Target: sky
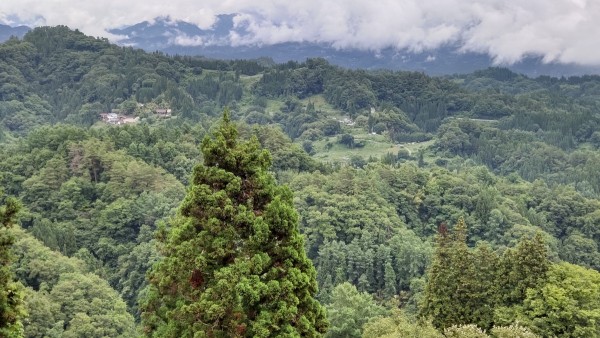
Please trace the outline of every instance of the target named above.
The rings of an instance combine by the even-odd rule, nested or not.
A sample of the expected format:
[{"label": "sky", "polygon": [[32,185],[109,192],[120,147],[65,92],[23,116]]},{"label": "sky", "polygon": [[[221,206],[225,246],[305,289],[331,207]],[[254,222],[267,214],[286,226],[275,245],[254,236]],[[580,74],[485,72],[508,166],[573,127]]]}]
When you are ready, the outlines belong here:
[{"label": "sky", "polygon": [[[600,65],[600,0],[299,0],[293,1],[275,0],[34,0],[0,0],[0,23],[15,25],[24,23],[31,26],[46,25],[66,25],[90,35],[106,37],[115,42],[121,37],[108,34],[107,29],[118,28],[164,16],[196,24],[202,28],[210,28],[218,14],[237,13],[235,24],[246,26],[251,34],[241,37],[233,36],[232,41],[237,44],[267,44],[304,41],[329,43],[338,48],[354,48],[376,51],[390,47],[418,52],[432,50],[442,46],[457,46],[458,50],[486,53],[493,57],[497,64],[511,64],[527,56],[540,56],[546,62],[574,63],[584,65]],[[191,38],[186,36],[181,41]]]}]

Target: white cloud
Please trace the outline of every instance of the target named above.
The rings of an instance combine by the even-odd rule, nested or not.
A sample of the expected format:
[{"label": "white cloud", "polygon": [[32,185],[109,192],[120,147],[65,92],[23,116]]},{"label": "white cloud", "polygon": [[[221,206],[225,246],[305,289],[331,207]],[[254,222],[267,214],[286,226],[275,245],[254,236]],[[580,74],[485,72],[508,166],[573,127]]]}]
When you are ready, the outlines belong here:
[{"label": "white cloud", "polygon": [[[208,29],[214,22],[216,13],[240,13],[235,22],[246,27],[252,33],[248,36],[232,35],[232,44],[268,44],[290,41],[306,41],[330,43],[337,48],[350,47],[377,51],[387,47],[406,48],[415,51],[428,51],[444,45],[459,45],[463,51],[476,51],[488,53],[499,63],[512,63],[527,55],[540,55],[547,62],[561,62],[600,65],[600,47],[596,44],[600,32],[600,0],[358,0],[314,0],[292,1],[270,0],[128,0],[81,1],[77,0],[1,0],[0,5],[0,21],[16,24],[15,15],[20,21],[51,25],[64,24],[94,36],[103,36],[113,39],[117,38],[106,33],[106,29],[129,25],[160,16],[169,16],[173,19],[191,22]],[[179,44],[189,45],[206,43],[196,37],[180,36],[173,39]]]},{"label": "white cloud", "polygon": [[202,46],[206,44],[206,40],[202,37],[194,36],[189,36],[185,34],[181,34],[171,39],[171,43],[182,46]]}]

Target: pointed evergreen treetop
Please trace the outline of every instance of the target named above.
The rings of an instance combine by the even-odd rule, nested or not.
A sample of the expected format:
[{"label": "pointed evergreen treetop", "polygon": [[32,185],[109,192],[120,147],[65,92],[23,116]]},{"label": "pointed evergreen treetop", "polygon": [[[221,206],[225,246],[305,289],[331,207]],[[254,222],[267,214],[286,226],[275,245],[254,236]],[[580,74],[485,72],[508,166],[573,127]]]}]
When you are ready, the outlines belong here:
[{"label": "pointed evergreen treetop", "polygon": [[143,321],[146,334],[151,337],[317,337],[326,331],[327,324],[323,307],[313,298],[317,291],[316,273],[304,250],[303,239],[298,230],[298,217],[293,207],[292,194],[287,187],[277,186],[273,177],[268,171],[271,161],[269,153],[261,149],[256,137],[248,141],[239,141],[236,130],[226,111],[222,121],[212,138],[206,137],[201,144],[205,162],[195,167],[191,186],[180,208],[180,215],[173,221],[170,229],[161,229],[159,238],[163,258],[149,274],[150,287],[143,306]]}]

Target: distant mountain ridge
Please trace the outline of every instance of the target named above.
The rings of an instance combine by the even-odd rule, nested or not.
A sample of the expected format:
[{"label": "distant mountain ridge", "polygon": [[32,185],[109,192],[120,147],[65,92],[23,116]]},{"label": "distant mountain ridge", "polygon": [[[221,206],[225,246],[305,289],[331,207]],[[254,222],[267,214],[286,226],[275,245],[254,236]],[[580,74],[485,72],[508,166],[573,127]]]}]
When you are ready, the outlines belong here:
[{"label": "distant mountain ridge", "polygon": [[[232,35],[243,37],[251,34],[242,26],[235,26],[233,21],[236,14],[218,15],[215,25],[209,29],[202,29],[192,23],[163,17],[129,26],[107,30],[109,33],[123,37],[116,42],[121,45],[133,46],[149,51],[161,51],[169,54],[190,55],[197,55],[218,59],[254,59],[267,57],[278,63],[290,61],[303,61],[308,58],[321,57],[333,64],[348,68],[361,69],[384,69],[417,71],[432,75],[443,75],[461,73],[468,73],[495,65],[490,55],[479,53],[460,53],[457,46],[447,46],[431,51],[417,53],[389,48],[377,52],[354,49],[337,49],[328,44],[309,42],[289,42],[270,45],[234,45],[231,39]],[[535,77],[540,75],[567,76],[590,74],[600,74],[600,67],[589,67],[572,64],[550,63],[543,63],[540,57],[529,57],[518,63],[506,67],[515,72]],[[0,25],[0,42],[7,41],[12,35],[21,38],[31,29],[26,26],[13,27],[6,25]]]},{"label": "distant mountain ridge", "polygon": [[[117,43],[134,46],[150,51],[159,50],[170,54],[193,55],[200,55],[211,58],[224,59],[250,59],[262,57],[271,57],[275,62],[302,61],[308,58],[321,57],[336,65],[349,68],[407,70],[414,71],[421,71],[431,75],[439,75],[459,73],[468,73],[494,65],[492,58],[486,54],[478,53],[460,53],[457,46],[447,46],[431,51],[417,53],[389,48],[377,52],[354,49],[337,49],[327,44],[308,42],[291,42],[269,45],[250,45],[232,46],[231,33],[241,36],[251,34],[242,27],[235,27],[233,22],[234,14],[219,15],[215,24],[211,29],[202,29],[193,24],[168,18],[157,18],[151,23],[147,21],[127,27],[109,30],[110,33],[125,36]],[[529,57],[520,62],[506,67],[514,71],[531,76],[547,75],[556,76],[567,76],[589,74],[600,74],[600,67],[587,67],[573,64],[543,63],[540,57]]]},{"label": "distant mountain ridge", "polygon": [[14,27],[7,25],[0,24],[0,42],[3,42],[7,40],[11,37],[13,36],[15,37],[22,38],[27,32],[31,30],[31,28],[26,26],[18,26]]},{"label": "distant mountain ridge", "polygon": [[133,45],[148,50],[163,50],[175,45],[184,45],[203,46],[207,45],[218,46],[230,46],[231,42],[229,38],[231,31],[242,35],[248,33],[243,30],[235,29],[233,21],[234,15],[219,15],[215,24],[211,29],[204,30],[193,24],[184,21],[172,20],[168,17],[164,17],[156,18],[153,22],[145,21],[134,25],[121,28],[108,30],[109,33],[125,37],[119,41],[120,44]]}]

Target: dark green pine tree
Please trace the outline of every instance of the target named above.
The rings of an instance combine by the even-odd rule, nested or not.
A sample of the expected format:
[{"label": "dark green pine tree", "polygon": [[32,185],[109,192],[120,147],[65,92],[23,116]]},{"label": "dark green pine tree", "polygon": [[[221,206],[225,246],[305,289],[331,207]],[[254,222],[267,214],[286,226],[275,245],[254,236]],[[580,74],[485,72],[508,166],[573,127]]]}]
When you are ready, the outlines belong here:
[{"label": "dark green pine tree", "polygon": [[477,305],[473,303],[473,293],[476,289],[476,280],[474,276],[475,267],[473,263],[472,254],[466,244],[467,227],[462,216],[458,221],[451,236],[447,231],[444,224],[440,229],[437,240],[437,244],[433,259],[427,275],[428,279],[424,295],[424,302],[420,312],[422,316],[431,318],[434,325],[438,328],[446,328],[453,325],[469,324],[474,320],[473,311],[477,310]]},{"label": "dark green pine tree", "polygon": [[528,289],[538,289],[546,280],[550,262],[547,257],[547,250],[541,235],[537,234],[533,239],[521,241],[516,248],[507,250],[501,258],[487,246],[481,245],[475,250],[470,250],[466,243],[467,229],[463,219],[460,218],[451,236],[443,226],[438,236],[436,250],[427,275],[428,279],[424,294],[421,315],[432,319],[432,323],[438,328],[444,329],[453,325],[474,324],[488,330],[496,324],[509,325],[516,320],[513,306],[519,306],[525,298]]},{"label": "dark green pine tree", "polygon": [[427,272],[427,282],[424,294],[423,302],[420,309],[420,316],[431,318],[435,326],[439,328],[445,326],[447,322],[448,311],[447,308],[448,304],[452,303],[452,296],[454,289],[454,285],[450,269],[452,257],[451,255],[453,242],[451,236],[445,223],[441,223],[436,240],[436,249],[430,266]]},{"label": "dark green pine tree", "polygon": [[[23,326],[20,320],[25,314],[23,303],[22,285],[13,279],[11,246],[15,240],[9,229],[12,225],[14,217],[20,209],[20,205],[15,199],[7,198],[4,204],[0,209],[0,337],[14,338],[23,336]],[[0,190],[0,197],[2,193]]]},{"label": "dark green pine tree", "polygon": [[394,297],[397,293],[396,288],[396,275],[392,265],[391,261],[387,261],[384,266],[384,287],[383,294],[386,298],[390,298]]},{"label": "dark green pine tree", "polygon": [[548,251],[544,240],[541,233],[537,233],[532,239],[522,239],[515,248],[507,250],[502,257],[500,264],[499,283],[502,288],[503,299],[504,305],[509,306],[519,304],[525,299],[527,290],[541,287],[546,282],[547,276],[551,263],[548,257]]},{"label": "dark green pine tree", "polygon": [[474,306],[471,323],[476,325],[481,328],[488,330],[492,328],[494,324],[494,310],[500,304],[501,296],[502,298],[499,273],[499,256],[486,244],[479,244],[472,253],[472,257],[474,261],[474,269],[472,278],[475,280],[475,285],[470,297],[472,306]]},{"label": "dark green pine tree", "polygon": [[180,214],[168,230],[158,230],[163,259],[155,265],[149,275],[150,285],[142,305],[145,334],[150,337],[319,337],[328,327],[324,309],[314,297],[317,293],[316,272],[304,249],[304,241],[298,230],[298,216],[293,206],[292,193],[287,187],[277,185],[268,170],[272,160],[267,150],[262,150],[256,137],[246,142],[238,140],[236,129],[225,112],[222,123],[212,138],[205,138],[201,146],[204,156],[204,163],[195,167],[191,186],[180,208]]},{"label": "dark green pine tree", "polygon": [[[476,270],[472,253],[467,245],[467,227],[464,218],[460,217],[453,230],[453,241],[451,253],[451,261],[450,265],[451,279],[454,282],[453,287],[452,302],[448,310],[450,310],[448,314],[449,324],[468,324],[473,323],[474,317],[473,312],[477,311],[479,306],[478,301],[474,296],[478,282],[476,278]],[[446,324],[444,327],[451,326]]]}]

